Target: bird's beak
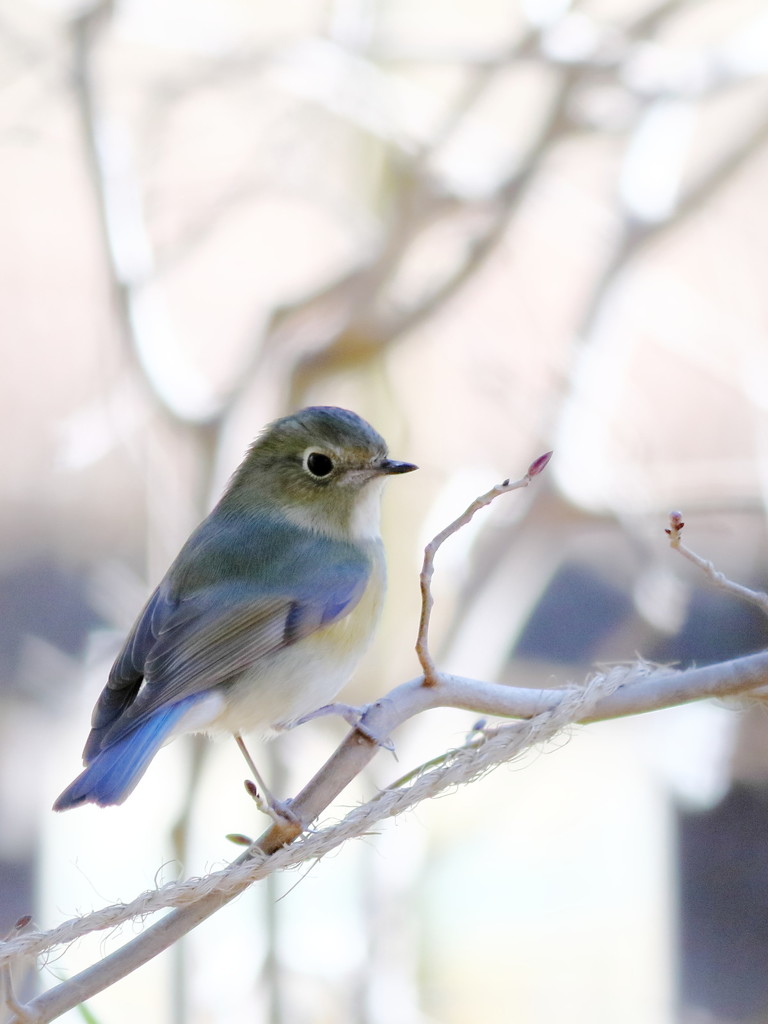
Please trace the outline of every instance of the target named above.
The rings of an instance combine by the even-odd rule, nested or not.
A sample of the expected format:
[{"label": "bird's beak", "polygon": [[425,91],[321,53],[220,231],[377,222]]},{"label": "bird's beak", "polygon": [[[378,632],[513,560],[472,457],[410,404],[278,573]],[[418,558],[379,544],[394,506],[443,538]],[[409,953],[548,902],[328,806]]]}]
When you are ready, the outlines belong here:
[{"label": "bird's beak", "polygon": [[414,464],[401,461],[397,461],[389,459],[383,459],[377,465],[378,472],[389,475],[401,474],[411,472],[419,468]]}]

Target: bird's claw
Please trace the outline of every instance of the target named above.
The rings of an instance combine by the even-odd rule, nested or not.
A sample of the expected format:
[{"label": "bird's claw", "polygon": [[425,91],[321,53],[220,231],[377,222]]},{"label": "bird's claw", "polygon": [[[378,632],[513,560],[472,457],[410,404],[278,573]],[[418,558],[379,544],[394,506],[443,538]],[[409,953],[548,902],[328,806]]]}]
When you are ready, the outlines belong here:
[{"label": "bird's claw", "polygon": [[366,726],[362,721],[372,705],[355,706],[342,703],[332,703],[323,706],[287,724],[285,728],[291,729],[317,718],[329,715],[338,715],[370,742],[394,754],[395,747],[390,737],[382,738]]}]

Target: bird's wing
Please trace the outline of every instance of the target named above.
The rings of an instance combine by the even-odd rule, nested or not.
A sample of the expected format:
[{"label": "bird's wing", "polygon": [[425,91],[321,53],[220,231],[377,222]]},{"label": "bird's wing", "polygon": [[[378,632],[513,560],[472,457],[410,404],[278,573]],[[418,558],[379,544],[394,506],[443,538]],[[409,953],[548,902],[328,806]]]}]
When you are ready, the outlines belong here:
[{"label": "bird's wing", "polygon": [[111,671],[108,682],[94,709],[91,732],[83,755],[86,763],[101,749],[128,733],[155,710],[227,682],[262,659],[348,614],[361,598],[368,581],[371,565],[359,558],[336,564],[332,572],[321,574],[309,567],[305,581],[293,582],[293,595],[259,593],[248,587],[205,586],[183,600],[174,599],[166,581],[153,593],[128,638]]}]

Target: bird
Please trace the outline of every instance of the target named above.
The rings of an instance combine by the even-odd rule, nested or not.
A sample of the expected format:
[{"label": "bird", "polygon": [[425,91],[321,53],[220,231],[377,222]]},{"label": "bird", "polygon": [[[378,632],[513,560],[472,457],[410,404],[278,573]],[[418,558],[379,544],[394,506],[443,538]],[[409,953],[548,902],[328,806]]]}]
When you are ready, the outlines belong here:
[{"label": "bird", "polygon": [[84,769],[55,801],[52,809],[61,811],[89,803],[104,806],[121,804],[131,794],[160,748],[176,736],[191,732],[233,735],[248,758],[241,733],[257,731],[268,738],[331,701],[349,679],[371,639],[380,616],[386,585],[386,567],[380,531],[380,499],[385,478],[415,470],[415,464],[390,459],[385,441],[369,423],[352,411],[332,406],[311,406],[271,422],[251,445],[214,508],[190,536],[138,616],[115,661],[94,708],[83,756]]}]

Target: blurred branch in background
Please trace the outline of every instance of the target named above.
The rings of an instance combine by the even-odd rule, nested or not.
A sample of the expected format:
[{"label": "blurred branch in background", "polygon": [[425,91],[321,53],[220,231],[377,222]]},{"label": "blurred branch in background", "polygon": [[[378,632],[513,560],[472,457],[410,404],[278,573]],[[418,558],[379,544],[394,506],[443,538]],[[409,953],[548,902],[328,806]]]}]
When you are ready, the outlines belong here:
[{"label": "blurred branch in background", "polygon": [[[682,183],[690,174],[697,106],[722,92],[758,78],[767,68],[755,48],[754,32],[766,33],[764,16],[744,24],[714,51],[680,56],[653,37],[691,5],[680,2],[655,5],[617,29],[573,7],[556,19],[539,23],[498,54],[469,65],[463,88],[432,129],[410,137],[395,100],[402,81],[376,64],[397,62],[397,55],[349,52],[335,40],[306,39],[296,46],[231,62],[211,63],[209,82],[222,90],[233,73],[265,76],[347,122],[349,127],[377,139],[390,174],[385,216],[379,222],[376,246],[358,254],[355,265],[285,306],[276,306],[223,395],[216,395],[197,370],[175,326],[162,286],[163,267],[143,211],[142,185],[136,165],[140,142],[105,104],[106,87],[97,83],[96,53],[110,27],[113,6],[106,0],[82,11],[72,22],[76,94],[124,336],[146,382],[166,413],[192,424],[223,420],[269,357],[281,360],[289,406],[300,405],[316,380],[365,365],[448,303],[477,273],[507,233],[511,219],[546,160],[574,131],[621,133],[627,142],[617,184],[619,223],[612,252],[592,288],[577,336],[587,339],[613,281],[642,247],[698,209],[765,145],[768,123],[764,110],[748,123],[741,139],[726,143],[685,189]],[[523,151],[484,184],[470,175],[489,171],[467,160],[459,140],[482,102],[509,70],[531,64],[543,71],[550,96]],[[400,298],[410,255],[436,223],[464,225],[464,236],[448,274],[410,303]],[[452,160],[466,170],[464,177],[442,161],[452,144],[460,150]],[[186,234],[181,249],[187,258],[195,251],[195,239]],[[217,203],[211,214],[210,231],[226,212]],[[441,60],[461,67],[463,57],[442,55]],[[180,93],[165,87],[165,100]],[[409,63],[429,58],[412,53]],[[192,233],[205,240],[200,224]],[[366,104],[350,101],[363,94]]]}]

